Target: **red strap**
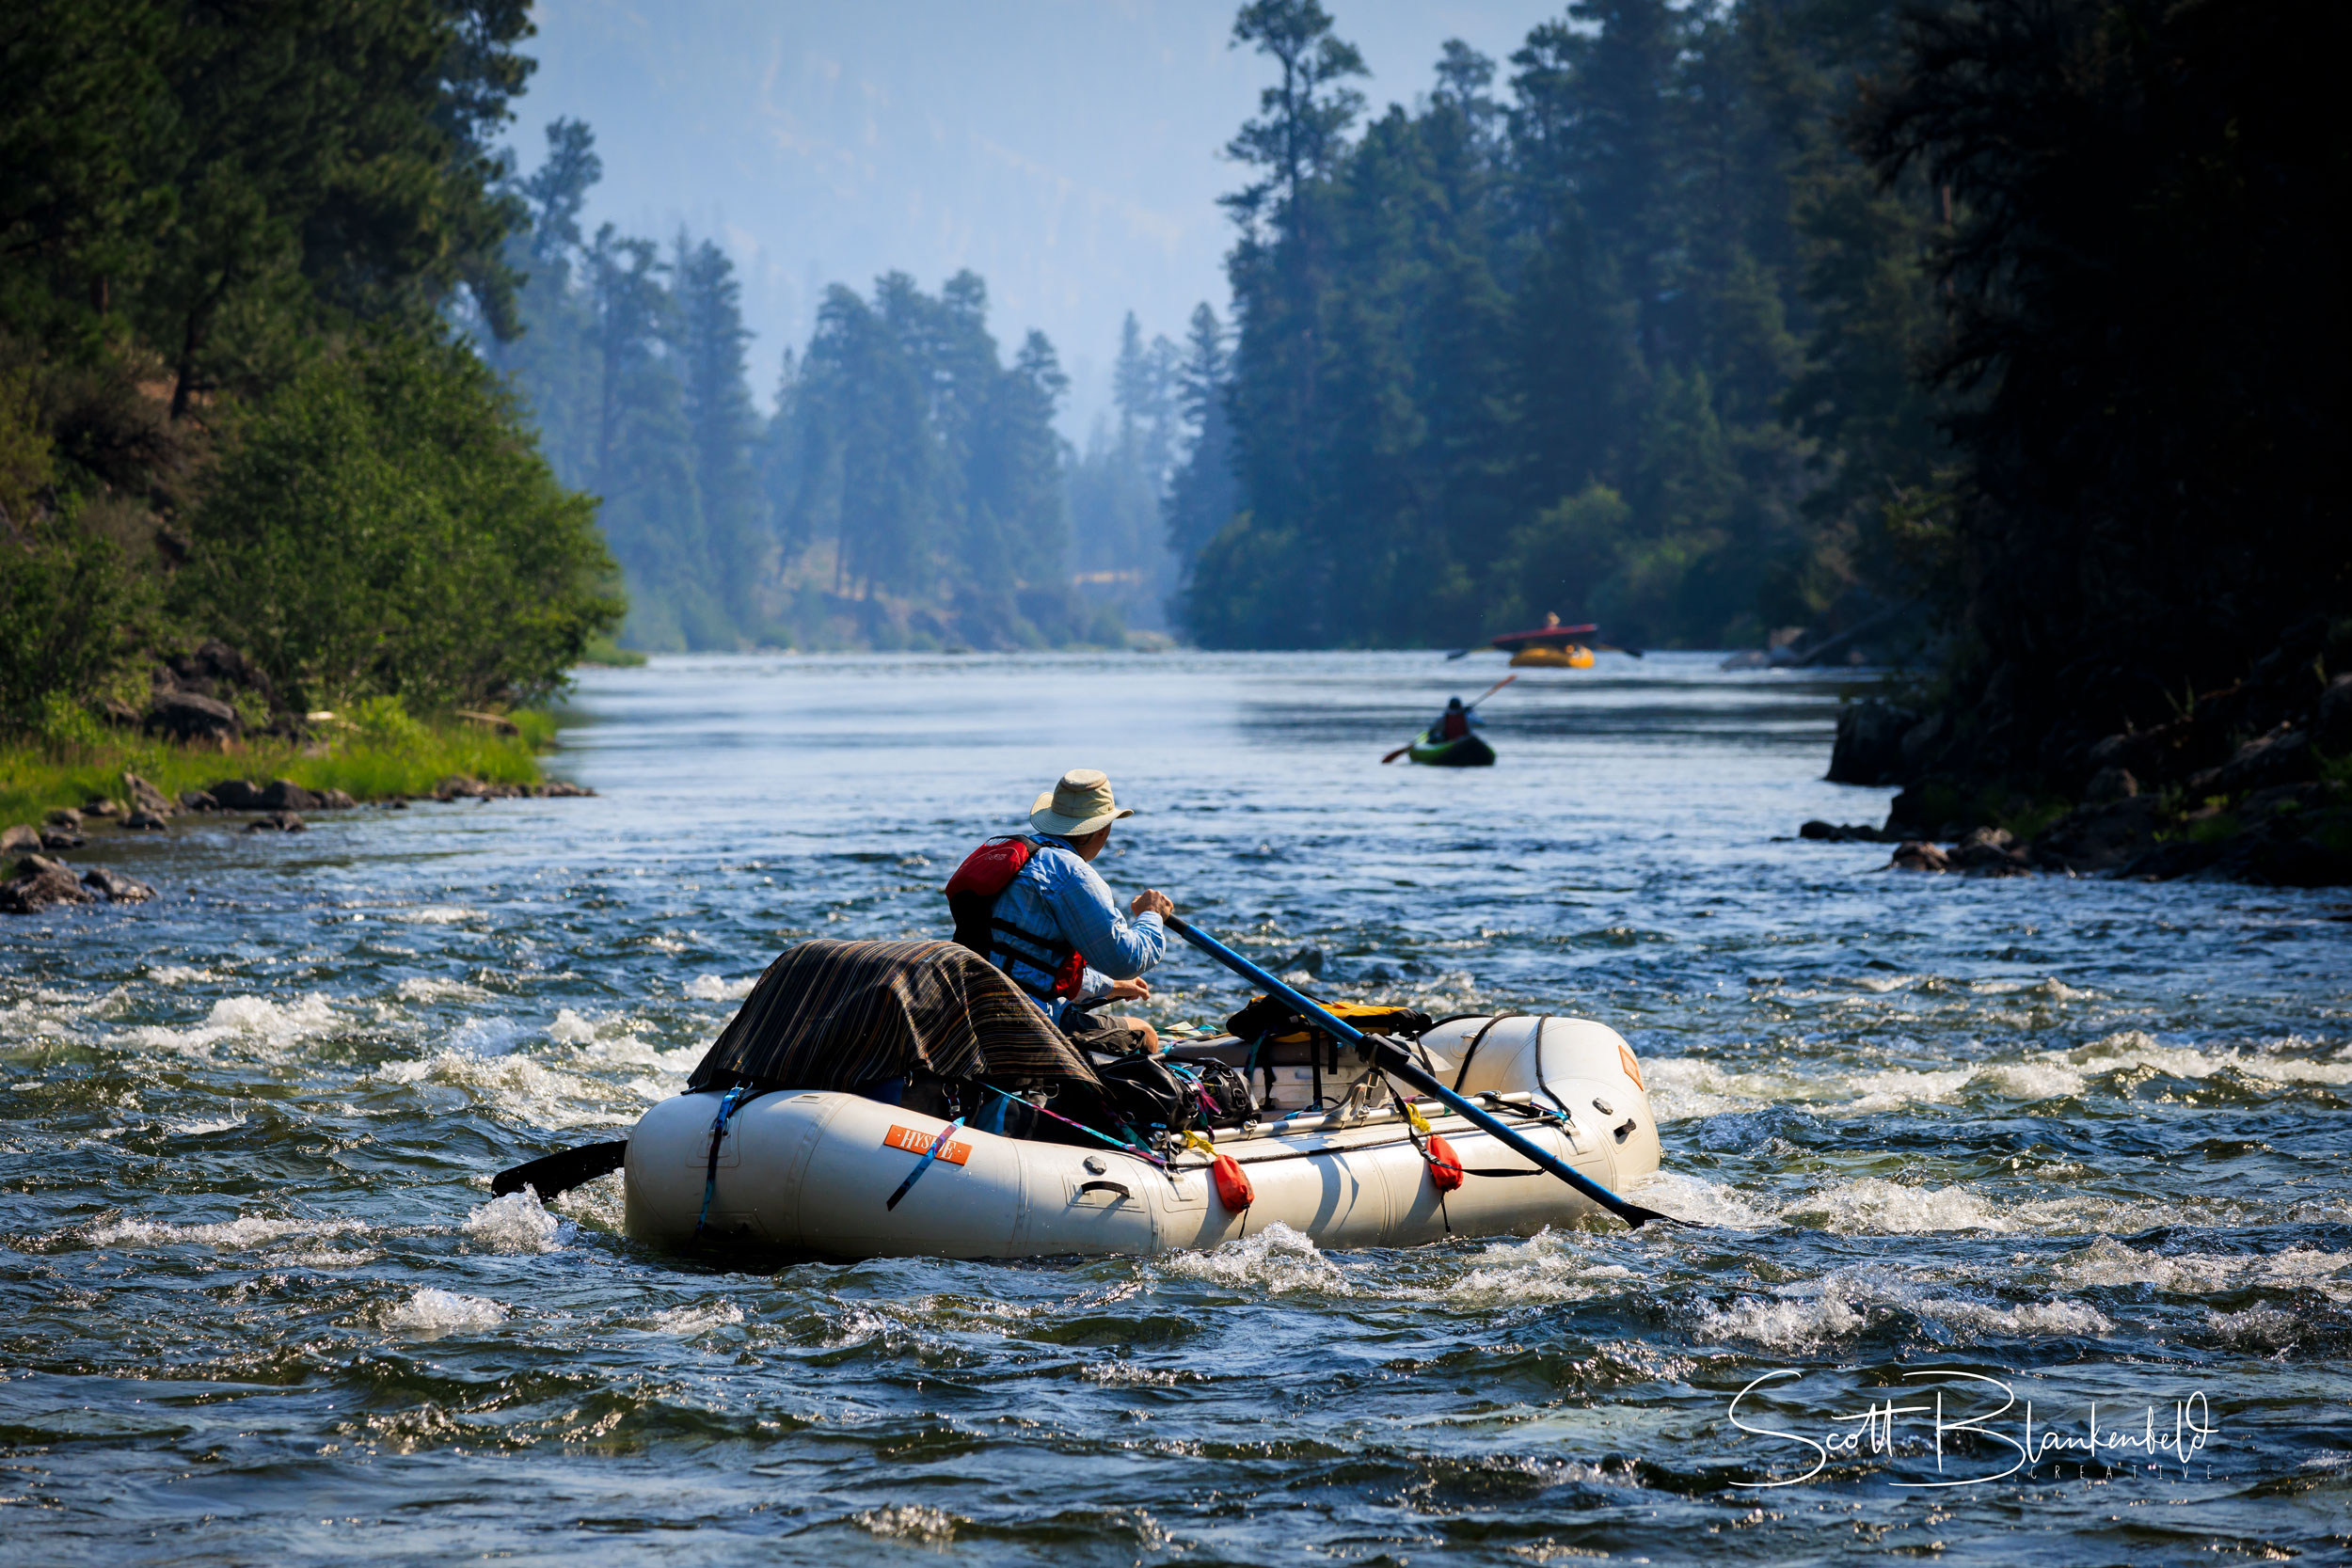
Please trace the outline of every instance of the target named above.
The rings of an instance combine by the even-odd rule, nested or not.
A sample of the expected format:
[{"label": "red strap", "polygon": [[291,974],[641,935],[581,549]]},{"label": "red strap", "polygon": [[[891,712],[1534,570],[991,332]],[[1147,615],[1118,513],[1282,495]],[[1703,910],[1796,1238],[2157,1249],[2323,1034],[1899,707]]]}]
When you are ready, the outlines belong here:
[{"label": "red strap", "polygon": [[1425,1158],[1432,1181],[1440,1193],[1449,1192],[1460,1187],[1465,1180],[1464,1169],[1457,1155],[1448,1141],[1434,1132],[1429,1136]]}]

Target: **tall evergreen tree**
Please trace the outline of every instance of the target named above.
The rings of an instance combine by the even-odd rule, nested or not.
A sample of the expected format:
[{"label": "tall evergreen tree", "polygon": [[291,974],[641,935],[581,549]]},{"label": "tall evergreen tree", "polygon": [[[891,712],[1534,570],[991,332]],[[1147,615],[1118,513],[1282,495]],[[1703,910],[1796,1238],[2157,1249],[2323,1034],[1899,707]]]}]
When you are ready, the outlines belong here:
[{"label": "tall evergreen tree", "polygon": [[1112,368],[1112,416],[1098,420],[1070,474],[1070,505],[1073,529],[1073,563],[1091,594],[1119,605],[1129,622],[1157,623],[1175,586],[1176,563],[1168,546],[1159,513],[1173,472],[1181,419],[1178,389],[1179,350],[1164,336],[1147,341],[1133,311],[1122,322],[1120,351]]},{"label": "tall evergreen tree", "polygon": [[1185,430],[1182,458],[1172,477],[1162,509],[1166,537],[1179,575],[1169,605],[1189,620],[1192,612],[1183,609],[1195,590],[1193,565],[1211,540],[1233,519],[1237,498],[1232,425],[1227,406],[1231,378],[1229,334],[1212,308],[1203,301],[1191,314],[1177,382],[1177,401]]},{"label": "tall evergreen tree", "polygon": [[1063,448],[1053,423],[1069,384],[1053,346],[1041,332],[1026,333],[1009,372],[993,379],[973,460],[973,509],[995,517],[1008,578],[1057,591],[1069,559],[1070,535],[1063,471]]},{"label": "tall evergreen tree", "polygon": [[1311,645],[1333,636],[1338,619],[1331,598],[1329,543],[1319,536],[1310,515],[1325,475],[1325,322],[1334,254],[1328,176],[1347,152],[1346,133],[1362,109],[1362,96],[1346,83],[1367,72],[1359,51],[1334,34],[1332,19],[1315,0],[1251,0],[1237,15],[1232,40],[1273,60],[1280,79],[1262,91],[1259,116],[1245,124],[1228,148],[1229,155],[1252,168],[1252,178],[1224,201],[1241,230],[1228,266],[1241,327],[1233,372],[1236,463],[1252,507],[1208,546],[1214,576],[1228,584],[1228,597],[1194,599],[1196,633],[1212,641],[1272,640]]},{"label": "tall evergreen tree", "polygon": [[764,435],[747,384],[739,285],[730,259],[714,244],[679,234],[665,262],[659,246],[607,225],[584,240],[580,218],[601,168],[590,130],[580,121],[559,120],[547,127],[548,153],[538,168],[509,184],[530,215],[530,228],[510,242],[509,262],[526,281],[518,298],[519,336],[480,344],[485,356],[508,375],[536,421],[558,474],[603,498],[601,519],[629,587],[633,604],[624,639],[649,649],[730,649],[765,638],[774,625],[768,600],[775,580],[771,502],[760,472]]},{"label": "tall evergreen tree", "polygon": [[259,6],[22,0],[0,9],[0,727],[15,727],[55,704],[135,689],[146,666],[199,636],[230,636],[267,665],[280,693],[478,703],[543,694],[616,613],[589,504],[555,482],[512,402],[452,330],[462,318],[493,345],[516,334],[513,232],[530,217],[492,146],[532,65],[517,51],[531,22],[521,0],[293,0]]},{"label": "tall evergreen tree", "polygon": [[766,501],[753,457],[760,433],[747,381],[744,347],[751,334],[741,325],[739,291],[731,261],[709,240],[693,245],[681,234],[675,247],[675,353],[681,373],[684,410],[694,451],[695,492],[699,500],[711,587],[739,638],[760,626],[765,618],[755,592],[769,574],[770,535]]},{"label": "tall evergreen tree", "polygon": [[[1318,6],[1268,1],[1242,8],[1235,32],[1280,71],[1232,150],[1252,168],[1229,203],[1240,229],[1229,261],[1237,331],[1229,396],[1238,494],[1215,533],[1186,540],[1188,626],[1207,642],[1461,641],[1502,619],[1549,609],[1573,615],[1607,608],[1622,636],[1666,642],[1747,638],[1771,617],[1836,614],[1864,574],[1885,586],[1893,552],[1867,546],[1891,475],[1915,484],[1933,464],[1933,436],[1915,388],[1893,399],[1853,378],[1872,366],[1900,366],[1917,341],[1897,302],[1919,299],[1920,231],[1884,225],[1903,202],[1876,210],[1885,245],[1864,262],[1824,228],[1840,186],[1873,203],[1867,173],[1836,136],[1853,70],[1881,51],[1892,0],[1765,0],[1692,8],[1659,0],[1582,0],[1528,35],[1499,100],[1492,62],[1451,40],[1426,99],[1355,128],[1359,103],[1343,84],[1356,61]],[[1842,265],[1879,269],[1878,305],[1820,300],[1813,286]],[[1834,427],[1868,435],[1874,450],[1860,461],[1821,438]],[[1529,562],[1569,576],[1528,583]]]},{"label": "tall evergreen tree", "polygon": [[709,587],[709,564],[682,385],[670,351],[675,313],[658,247],[652,241],[623,236],[609,223],[601,228],[587,251],[587,293],[594,314],[598,369],[594,484],[601,499],[600,523],[634,590],[626,635],[638,646],[658,649],[733,646],[733,631]]},{"label": "tall evergreen tree", "polygon": [[492,336],[478,344],[488,360],[510,377],[538,427],[543,448],[564,483],[580,488],[593,484],[598,436],[601,370],[595,313],[581,276],[586,242],[580,223],[590,191],[601,177],[601,161],[594,150],[594,134],[584,122],[560,119],[546,127],[547,155],[539,167],[512,186],[527,204],[531,225],[509,241],[508,262],[525,281],[516,300],[522,331],[503,341]]},{"label": "tall evergreen tree", "polygon": [[1931,369],[1947,397],[1956,455],[1947,523],[1965,595],[1960,664],[1951,673],[1952,767],[2066,781],[2090,776],[2090,749],[2107,734],[2167,723],[2264,660],[2302,666],[2352,599],[2352,547],[2341,518],[2344,312],[2334,248],[2312,242],[2337,206],[2351,137],[2329,92],[2348,24],[2341,8],[2266,0],[2222,6],[2134,0],[1986,0],[1905,18],[1898,69],[1866,96],[1854,122],[1858,144],[1891,191],[1915,176],[1936,194],[1936,285],[1949,326]]},{"label": "tall evergreen tree", "polygon": [[862,635],[911,637],[914,606],[930,605],[930,634],[987,646],[1068,640],[1084,629],[1069,594],[1062,447],[1052,422],[1067,384],[1050,342],[1032,331],[1007,368],[986,325],[987,290],[977,276],[962,272],[932,297],[900,273],[879,278],[870,301],[839,285],[828,292],[807,353],[788,375],[771,443],[770,475],[789,482],[778,528],[788,543],[809,539],[833,551],[833,591],[859,601]]}]

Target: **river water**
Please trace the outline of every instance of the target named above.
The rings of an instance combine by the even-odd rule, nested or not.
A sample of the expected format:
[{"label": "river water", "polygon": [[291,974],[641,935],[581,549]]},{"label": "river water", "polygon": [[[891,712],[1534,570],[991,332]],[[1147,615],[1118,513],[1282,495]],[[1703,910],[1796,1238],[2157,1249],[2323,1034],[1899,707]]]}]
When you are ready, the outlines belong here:
[{"label": "river water", "polygon": [[[1988,1563],[2164,1562],[2352,1553],[2352,906],[2341,893],[1884,873],[1884,847],[1790,841],[1802,819],[1876,820],[1886,794],[1823,784],[1835,687],[1678,655],[1525,675],[1488,705],[1500,766],[1468,773],[1377,764],[1443,702],[1502,673],[1424,655],[1118,656],[697,658],[582,676],[555,768],[599,798],[352,811],[288,838],[201,822],[87,850],[161,886],[164,900],[0,925],[0,1562],[897,1560],[912,1548],[988,1562],[1820,1561],[1904,1556]],[[618,1234],[616,1178],[540,1209],[486,1193],[501,1166],[617,1132],[676,1087],[769,958],[803,936],[942,934],[946,872],[1068,766],[1104,767],[1136,816],[1100,865],[1122,893],[1156,884],[1209,928],[1348,995],[1603,1019],[1642,1054],[1661,1120],[1666,1169],[1638,1197],[1709,1225],[1328,1254],[1279,1230],[1215,1253],[1135,1260],[800,1265],[763,1276],[652,1256]],[[1160,1019],[1213,1022],[1239,1000],[1221,974],[1181,953],[1161,973]]]}]

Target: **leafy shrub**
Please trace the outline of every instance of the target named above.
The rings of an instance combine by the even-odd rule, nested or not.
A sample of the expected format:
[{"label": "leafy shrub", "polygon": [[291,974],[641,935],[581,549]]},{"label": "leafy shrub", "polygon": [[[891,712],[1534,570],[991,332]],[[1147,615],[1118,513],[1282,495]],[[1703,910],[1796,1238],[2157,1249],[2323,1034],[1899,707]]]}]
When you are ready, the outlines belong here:
[{"label": "leafy shrub", "polygon": [[102,698],[131,671],[152,627],[157,594],[151,578],[133,568],[111,538],[76,528],[70,518],[0,533],[0,734],[41,729],[56,697],[86,704]]},{"label": "leafy shrub", "polygon": [[561,487],[495,375],[463,346],[400,338],[378,341],[312,367],[251,412],[230,418],[222,456],[192,517],[193,557],[174,584],[181,612],[259,659],[294,707],[342,707],[370,695],[396,696],[422,708],[536,699],[558,688],[593,639],[618,625],[624,605],[608,586],[615,571],[595,525],[595,500]]}]

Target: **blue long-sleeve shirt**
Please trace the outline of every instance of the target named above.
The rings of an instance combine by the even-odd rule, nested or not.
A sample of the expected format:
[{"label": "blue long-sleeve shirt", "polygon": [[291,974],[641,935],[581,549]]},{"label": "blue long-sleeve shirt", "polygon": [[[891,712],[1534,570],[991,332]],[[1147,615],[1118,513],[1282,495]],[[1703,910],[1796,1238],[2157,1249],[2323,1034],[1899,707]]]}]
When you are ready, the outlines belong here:
[{"label": "blue long-sleeve shirt", "polygon": [[[1087,974],[1076,1001],[1093,1000],[1106,992],[1112,980],[1135,977],[1162,960],[1168,938],[1159,915],[1149,912],[1131,919],[1120,911],[1107,884],[1061,837],[1039,835],[1037,852],[996,899],[994,918],[1076,950],[1086,959]],[[1025,944],[998,946],[998,960],[1025,988],[1049,992],[1056,976],[1025,956]],[[1049,1017],[1057,1019],[1070,1003],[1047,1004],[1030,997]]]}]

